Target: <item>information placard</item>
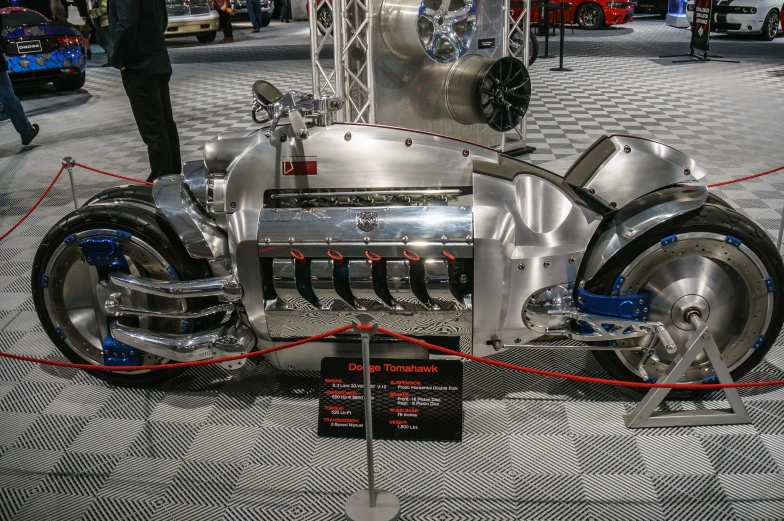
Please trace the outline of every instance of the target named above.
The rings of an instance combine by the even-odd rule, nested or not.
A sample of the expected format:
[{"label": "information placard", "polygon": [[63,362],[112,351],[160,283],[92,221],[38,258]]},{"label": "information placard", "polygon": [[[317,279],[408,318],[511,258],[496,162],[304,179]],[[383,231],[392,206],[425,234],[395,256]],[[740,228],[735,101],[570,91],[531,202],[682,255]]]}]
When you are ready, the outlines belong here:
[{"label": "information placard", "polygon": [[[381,439],[448,441],[460,441],[462,437],[462,363],[454,360],[402,359],[371,359],[370,367],[373,396],[372,405],[374,438]],[[322,359],[318,432],[319,436],[356,438],[365,436],[364,418],[363,368],[361,359],[329,357]]]},{"label": "information placard", "polygon": [[694,18],[692,28],[691,49],[702,51],[706,53],[709,52],[709,47],[710,29],[712,14],[712,0],[695,0],[694,9]]}]

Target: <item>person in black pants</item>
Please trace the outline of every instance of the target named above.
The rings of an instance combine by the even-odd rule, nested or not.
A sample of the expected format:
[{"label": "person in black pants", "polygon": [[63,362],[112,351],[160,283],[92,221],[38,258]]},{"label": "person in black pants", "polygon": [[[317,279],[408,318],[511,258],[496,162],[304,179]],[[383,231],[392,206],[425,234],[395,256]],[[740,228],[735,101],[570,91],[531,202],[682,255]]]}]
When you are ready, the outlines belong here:
[{"label": "person in black pants", "polygon": [[108,6],[109,28],[115,51],[111,58],[112,65],[122,71],[122,79],[138,129],[144,142],[147,146],[151,170],[149,181],[165,175],[181,174],[181,159],[177,129],[173,116],[169,88],[172,70],[163,35],[168,24],[165,0],[109,0]]},{"label": "person in black pants", "polygon": [[231,0],[216,0],[217,7],[220,21],[220,25],[224,35],[224,38],[220,40],[220,43],[231,43],[234,41],[233,36],[233,29],[231,19],[232,8],[231,5]]}]

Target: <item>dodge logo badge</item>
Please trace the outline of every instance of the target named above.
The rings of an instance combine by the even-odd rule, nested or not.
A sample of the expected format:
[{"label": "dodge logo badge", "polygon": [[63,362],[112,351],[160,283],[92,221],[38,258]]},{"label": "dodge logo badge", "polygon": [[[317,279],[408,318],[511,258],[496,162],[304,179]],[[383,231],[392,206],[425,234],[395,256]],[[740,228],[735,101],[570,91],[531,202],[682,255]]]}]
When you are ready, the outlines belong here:
[{"label": "dodge logo badge", "polygon": [[365,232],[369,232],[377,228],[378,220],[378,212],[357,212],[357,225],[359,229]]}]

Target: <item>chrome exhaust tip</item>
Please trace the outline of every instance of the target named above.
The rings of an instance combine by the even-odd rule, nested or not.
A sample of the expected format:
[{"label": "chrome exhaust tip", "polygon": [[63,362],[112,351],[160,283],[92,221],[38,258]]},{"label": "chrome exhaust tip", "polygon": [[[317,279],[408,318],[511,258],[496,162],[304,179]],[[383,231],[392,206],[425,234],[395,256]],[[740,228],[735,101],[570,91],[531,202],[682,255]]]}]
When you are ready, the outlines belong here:
[{"label": "chrome exhaust tip", "polygon": [[186,362],[210,359],[240,354],[249,352],[253,348],[255,336],[249,328],[238,322],[232,325],[193,334],[175,334],[159,332],[153,332],[116,323],[111,324],[110,331],[112,337],[122,343],[153,355],[180,362]]}]

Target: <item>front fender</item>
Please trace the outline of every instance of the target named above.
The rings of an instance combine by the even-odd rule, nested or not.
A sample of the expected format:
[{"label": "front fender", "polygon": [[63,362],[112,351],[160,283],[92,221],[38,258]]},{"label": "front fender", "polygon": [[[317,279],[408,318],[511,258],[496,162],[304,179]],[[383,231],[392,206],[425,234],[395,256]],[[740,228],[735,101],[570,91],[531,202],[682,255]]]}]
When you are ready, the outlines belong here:
[{"label": "front fender", "polygon": [[566,181],[570,184],[584,189],[607,203],[610,207],[619,209],[645,195],[665,187],[701,179],[707,175],[706,170],[690,157],[669,146],[648,139],[622,135],[611,135],[599,139],[580,157],[565,175]]},{"label": "front fender", "polygon": [[605,263],[622,249],[644,233],[658,225],[681,214],[698,209],[705,203],[708,197],[708,188],[700,185],[692,186],[676,186],[653,192],[640,198],[625,206],[600,228],[598,237],[593,240],[585,257],[578,280],[584,281],[591,280]]},{"label": "front fender", "polygon": [[152,191],[156,205],[177,234],[191,257],[215,261],[221,259],[227,259],[229,255],[229,248],[228,239],[224,231],[218,227],[214,221],[204,214],[196,199],[184,181],[183,176],[164,176],[155,180]]}]

